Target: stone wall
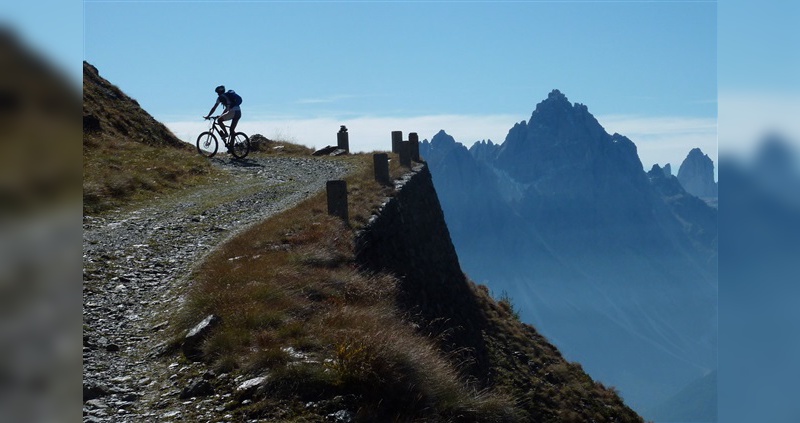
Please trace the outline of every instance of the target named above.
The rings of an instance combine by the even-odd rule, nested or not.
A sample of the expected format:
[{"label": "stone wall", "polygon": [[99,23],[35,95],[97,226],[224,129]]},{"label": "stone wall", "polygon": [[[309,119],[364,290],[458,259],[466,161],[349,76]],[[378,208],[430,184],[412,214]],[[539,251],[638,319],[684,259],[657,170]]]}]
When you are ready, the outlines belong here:
[{"label": "stone wall", "polygon": [[400,281],[400,293],[397,301],[401,309],[409,312],[422,331],[440,338],[442,348],[447,352],[458,354],[459,360],[468,363],[464,370],[485,384],[488,365],[486,350],[481,332],[486,326],[486,322],[468,282],[461,269],[427,165],[419,163],[402,179],[395,182],[396,192],[358,235],[356,241],[356,259],[363,270],[393,273]]}]

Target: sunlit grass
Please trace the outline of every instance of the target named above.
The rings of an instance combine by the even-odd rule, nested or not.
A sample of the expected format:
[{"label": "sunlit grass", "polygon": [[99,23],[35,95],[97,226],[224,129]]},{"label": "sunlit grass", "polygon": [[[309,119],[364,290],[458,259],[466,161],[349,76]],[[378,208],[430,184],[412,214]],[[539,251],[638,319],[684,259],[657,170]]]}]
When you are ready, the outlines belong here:
[{"label": "sunlit grass", "polygon": [[83,191],[84,213],[93,214],[124,205],[134,201],[149,198],[158,193],[181,189],[206,182],[215,172],[210,163],[192,150],[147,145],[127,140],[84,135],[83,170]]}]

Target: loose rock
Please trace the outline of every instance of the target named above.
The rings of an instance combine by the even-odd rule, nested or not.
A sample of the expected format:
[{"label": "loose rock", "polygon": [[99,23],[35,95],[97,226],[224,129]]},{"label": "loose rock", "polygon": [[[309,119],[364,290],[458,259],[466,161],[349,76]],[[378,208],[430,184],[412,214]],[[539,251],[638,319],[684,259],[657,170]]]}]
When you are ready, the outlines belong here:
[{"label": "loose rock", "polygon": [[209,315],[189,331],[184,340],[182,349],[186,358],[193,361],[201,361],[203,358],[203,353],[201,347],[202,343],[210,334],[222,321],[221,317],[214,315]]}]

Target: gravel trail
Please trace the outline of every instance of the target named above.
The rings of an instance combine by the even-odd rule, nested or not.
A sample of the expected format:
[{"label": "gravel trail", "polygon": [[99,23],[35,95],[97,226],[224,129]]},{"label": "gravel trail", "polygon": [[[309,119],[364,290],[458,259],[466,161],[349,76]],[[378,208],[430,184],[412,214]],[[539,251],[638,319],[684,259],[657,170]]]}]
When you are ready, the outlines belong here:
[{"label": "gravel trail", "polygon": [[225,398],[218,395],[199,399],[180,399],[183,387],[175,382],[179,373],[192,365],[165,364],[154,358],[159,348],[159,334],[168,324],[166,316],[161,316],[158,310],[175,305],[178,289],[193,265],[215,247],[241,229],[288,208],[324,188],[326,180],[342,178],[348,167],[341,161],[310,158],[251,158],[239,162],[223,157],[210,160],[228,173],[212,184],[156,200],[137,210],[112,213],[98,217],[85,217],[83,225],[83,366],[83,422],[129,422],[228,421],[223,406]]}]

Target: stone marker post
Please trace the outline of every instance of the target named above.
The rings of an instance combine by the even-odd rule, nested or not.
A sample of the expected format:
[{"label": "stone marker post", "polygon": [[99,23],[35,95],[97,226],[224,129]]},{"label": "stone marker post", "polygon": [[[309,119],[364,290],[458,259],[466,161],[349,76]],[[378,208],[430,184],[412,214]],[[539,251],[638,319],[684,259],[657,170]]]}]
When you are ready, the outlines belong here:
[{"label": "stone marker post", "polygon": [[411,168],[411,146],[409,141],[401,141],[399,148],[399,153],[400,165]]},{"label": "stone marker post", "polygon": [[386,185],[390,185],[391,181],[389,169],[388,154],[386,153],[374,153],[373,156],[373,163],[375,176],[375,180],[381,184]]},{"label": "stone marker post", "polygon": [[345,125],[341,125],[339,132],[337,134],[337,145],[339,149],[342,149],[349,153],[349,136]]},{"label": "stone marker post", "polygon": [[328,215],[337,216],[343,219],[345,223],[349,223],[349,216],[347,200],[347,185],[345,180],[329,180],[326,184],[327,195]]},{"label": "stone marker post", "polygon": [[392,131],[391,134],[392,144],[392,148],[391,152],[394,153],[399,153],[400,144],[402,141],[402,131]]},{"label": "stone marker post", "polygon": [[411,158],[414,162],[420,162],[419,147],[419,138],[417,132],[411,132],[408,136],[409,138]]}]

